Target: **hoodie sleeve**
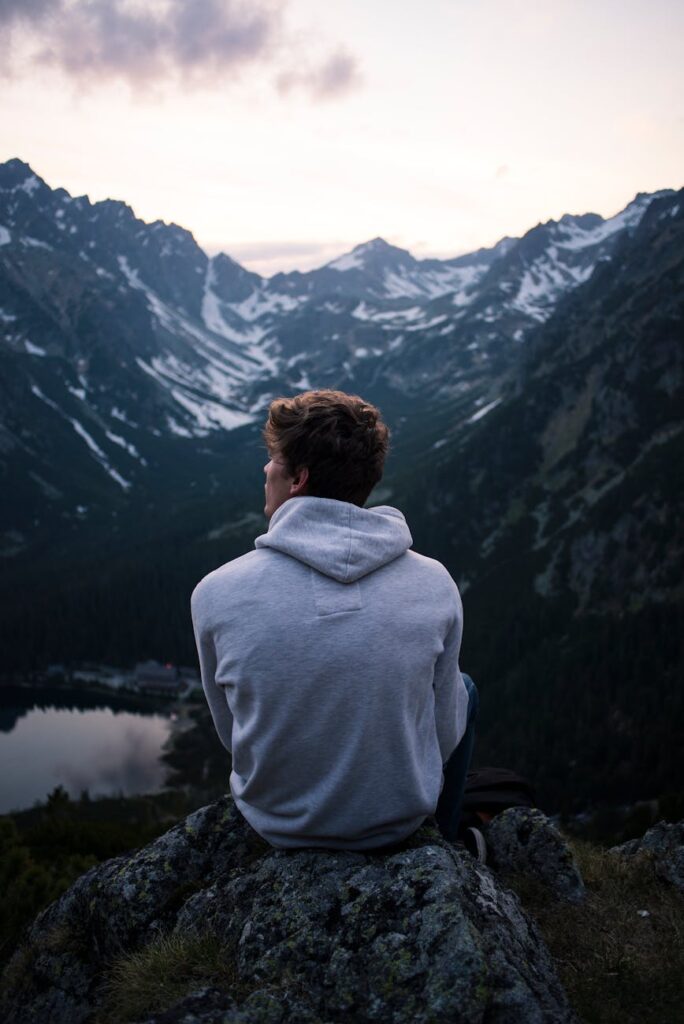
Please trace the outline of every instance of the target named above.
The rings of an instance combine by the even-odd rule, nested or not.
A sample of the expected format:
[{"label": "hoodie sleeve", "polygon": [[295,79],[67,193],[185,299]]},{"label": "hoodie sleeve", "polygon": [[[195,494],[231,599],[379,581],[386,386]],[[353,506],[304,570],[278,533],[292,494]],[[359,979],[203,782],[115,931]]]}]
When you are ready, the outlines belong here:
[{"label": "hoodie sleeve", "polygon": [[459,666],[459,657],[463,628],[462,606],[460,596],[456,590],[457,608],[454,620],[445,639],[444,648],[436,663],[434,675],[435,715],[437,734],[443,764],[445,764],[463,736],[466,721],[468,696]]},{"label": "hoodie sleeve", "polygon": [[192,619],[196,645],[198,653],[203,688],[218,737],[225,748],[232,753],[232,737],[233,717],[228,705],[224,689],[216,683],[216,651],[212,632],[209,626],[205,606],[204,589],[200,583],[193,592],[191,602]]}]

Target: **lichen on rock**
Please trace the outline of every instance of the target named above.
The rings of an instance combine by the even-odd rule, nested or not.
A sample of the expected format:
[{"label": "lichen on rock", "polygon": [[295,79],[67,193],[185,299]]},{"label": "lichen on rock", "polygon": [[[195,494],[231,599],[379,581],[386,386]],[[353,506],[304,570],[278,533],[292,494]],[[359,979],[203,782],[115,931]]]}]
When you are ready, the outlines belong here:
[{"label": "lichen on rock", "polygon": [[515,894],[501,886],[495,875],[426,825],[403,846],[375,854],[316,850],[275,851],[254,834],[227,797],[199,811],[141,851],[94,868],[37,918],[9,967],[3,1009],[6,1022],[42,1024],[77,1024],[106,1019],[110,964],[165,938],[212,935],[230,960],[237,984],[233,987],[195,981],[171,1004],[151,1005],[129,1019],[155,1024],[223,1022],[227,1024],[302,1024],[327,1021],[426,1022],[570,1024],[574,1019],[536,924],[525,915]]},{"label": "lichen on rock", "polygon": [[585,895],[584,883],[569,846],[559,831],[541,810],[524,807],[511,807],[495,816],[486,829],[486,835],[489,859],[493,867],[505,873],[523,875],[547,887],[556,898],[574,903],[582,902]]}]

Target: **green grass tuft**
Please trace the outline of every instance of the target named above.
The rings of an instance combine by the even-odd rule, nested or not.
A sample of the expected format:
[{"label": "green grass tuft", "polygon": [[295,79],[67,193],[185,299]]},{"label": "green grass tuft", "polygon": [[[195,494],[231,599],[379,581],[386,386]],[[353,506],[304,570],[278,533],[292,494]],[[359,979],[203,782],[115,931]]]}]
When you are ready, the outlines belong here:
[{"label": "green grass tuft", "polygon": [[229,992],[237,998],[243,998],[250,990],[238,978],[233,951],[229,949],[213,934],[195,935],[172,934],[167,936],[161,936],[142,949],[122,955],[111,965],[106,985],[106,997],[97,1019],[97,1024],[124,1024],[168,1009],[188,994],[205,986],[212,986]]}]

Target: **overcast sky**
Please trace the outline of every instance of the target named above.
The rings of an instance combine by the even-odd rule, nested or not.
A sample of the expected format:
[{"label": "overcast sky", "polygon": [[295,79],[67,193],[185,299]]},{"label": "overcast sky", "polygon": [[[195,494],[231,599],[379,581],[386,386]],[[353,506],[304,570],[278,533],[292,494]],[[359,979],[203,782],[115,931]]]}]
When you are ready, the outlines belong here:
[{"label": "overcast sky", "polygon": [[378,234],[418,256],[446,256],[469,251],[568,212],[613,215],[640,191],[684,186],[684,4],[679,0],[423,0],[340,0],[0,0],[0,161],[18,155],[50,184],[93,199],[122,198],[146,221],[160,218],[186,226],[208,252],[222,250],[260,273],[316,266]]}]

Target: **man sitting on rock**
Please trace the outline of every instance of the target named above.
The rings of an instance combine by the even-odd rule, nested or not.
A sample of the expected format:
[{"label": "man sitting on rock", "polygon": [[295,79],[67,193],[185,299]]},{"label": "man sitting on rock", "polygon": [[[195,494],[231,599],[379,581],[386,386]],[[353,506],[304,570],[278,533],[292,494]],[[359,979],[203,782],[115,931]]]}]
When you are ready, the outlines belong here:
[{"label": "man sitting on rock", "polygon": [[218,736],[232,756],[231,791],[237,807],[255,830],[275,847],[318,847],[365,850],[397,843],[412,834],[428,816],[435,815],[445,837],[456,840],[465,777],[473,747],[477,693],[471,680],[460,672],[458,661],[462,632],[462,606],[457,586],[441,563],[411,551],[412,538],[402,513],[390,506],[363,507],[381,477],[390,435],[376,408],[361,399],[338,391],[320,390],[272,401],[264,431],[270,459],[265,467],[265,516],[270,520],[267,532],[256,539],[254,550],[220,567],[202,580],[192,595],[192,614],[204,688]]}]

